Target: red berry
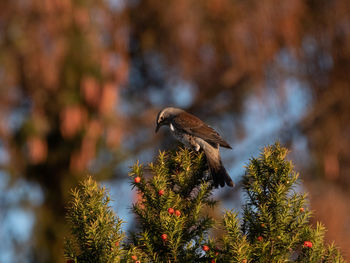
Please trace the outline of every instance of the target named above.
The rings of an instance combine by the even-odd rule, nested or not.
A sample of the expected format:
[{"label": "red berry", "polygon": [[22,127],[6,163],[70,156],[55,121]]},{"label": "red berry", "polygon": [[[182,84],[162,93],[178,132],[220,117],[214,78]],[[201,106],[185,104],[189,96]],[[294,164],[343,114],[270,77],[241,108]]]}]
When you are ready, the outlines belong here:
[{"label": "red berry", "polygon": [[264,239],[262,238],[264,237],[261,236],[257,237],[257,239],[258,241],[262,241]]},{"label": "red berry", "polygon": [[243,259],[242,263],[247,263],[247,259]]},{"label": "red berry", "polygon": [[174,213],[174,209],[172,208],[168,208],[168,212],[169,214],[173,214]]},{"label": "red berry", "polygon": [[65,262],[67,263],[72,263],[76,262],[72,259],[70,259]]},{"label": "red berry", "polygon": [[139,183],[141,180],[141,178],[139,177],[135,177],[134,180],[135,183]]},{"label": "red berry", "polygon": [[212,258],[211,263],[215,263],[216,261],[217,260],[213,259]]},{"label": "red berry", "polygon": [[115,242],[115,246],[119,246],[119,242],[117,242],[119,241]]},{"label": "red berry", "polygon": [[312,242],[308,241],[305,241],[303,246],[306,247],[312,248],[313,245]]},{"label": "red berry", "polygon": [[215,254],[217,257],[219,254],[219,248],[217,247],[214,248]]},{"label": "red berry", "polygon": [[162,234],[161,237],[164,241],[167,240],[167,235],[166,234]]},{"label": "red berry", "polygon": [[158,195],[159,193],[159,196],[165,195],[164,194],[165,191],[164,190],[159,190]]},{"label": "red berry", "polygon": [[204,251],[209,251],[210,250],[209,246],[205,245],[203,245],[202,248]]},{"label": "red berry", "polygon": [[302,206],[300,209],[300,212],[304,212],[304,208]]},{"label": "red berry", "polygon": [[178,218],[181,214],[182,213],[178,210],[177,211],[176,209],[175,214]]},{"label": "red berry", "polygon": [[263,227],[264,229],[265,225],[264,222],[263,224],[262,222],[261,227]]},{"label": "red berry", "polygon": [[134,262],[136,263],[140,263],[140,261],[138,260],[136,261]]},{"label": "red berry", "polygon": [[132,260],[136,261],[137,260],[137,256],[135,255],[133,255],[131,256]]}]

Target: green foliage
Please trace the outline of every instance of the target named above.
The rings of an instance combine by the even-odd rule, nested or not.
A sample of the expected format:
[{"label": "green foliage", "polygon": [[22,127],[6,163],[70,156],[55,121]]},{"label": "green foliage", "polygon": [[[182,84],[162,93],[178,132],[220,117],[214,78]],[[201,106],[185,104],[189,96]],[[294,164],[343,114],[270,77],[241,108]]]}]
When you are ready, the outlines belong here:
[{"label": "green foliage", "polygon": [[223,262],[243,262],[249,258],[250,250],[250,245],[246,238],[242,233],[240,229],[240,224],[238,219],[237,214],[231,211],[227,211],[224,215],[223,222],[223,228],[226,233],[222,238],[223,244],[223,249],[219,258]]},{"label": "green foliage", "polygon": [[309,226],[306,226],[304,230],[301,235],[304,240],[311,240],[313,245],[311,249],[303,247],[301,252],[298,257],[297,262],[310,263],[317,263],[321,262],[324,263],[339,262],[344,262],[344,261],[338,249],[333,244],[326,246],[324,244],[324,235],[326,231],[325,227],[322,224],[318,223],[315,230]]},{"label": "green foliage", "polygon": [[[298,174],[294,172],[292,163],[286,159],[287,149],[277,144],[265,148],[259,158],[252,158],[247,167],[243,182],[243,187],[246,199],[241,220],[234,211],[226,211],[222,219],[222,223],[219,227],[208,213],[208,208],[214,207],[216,203],[211,197],[212,188],[205,175],[207,168],[203,154],[182,149],[176,152],[160,153],[156,162],[144,167],[138,163],[134,165],[129,175],[132,180],[132,187],[136,189],[139,199],[132,207],[137,219],[137,228],[131,235],[129,241],[124,244],[122,251],[114,244],[121,240],[120,226],[121,221],[115,218],[108,206],[109,197],[105,197],[105,190],[101,188],[90,178],[82,184],[81,190],[73,191],[73,198],[68,217],[71,223],[73,238],[67,243],[66,256],[80,262],[263,262],[318,262],[344,262],[339,251],[333,244],[329,246],[324,245],[325,228],[319,223],[315,229],[309,224],[310,214],[306,202],[306,195],[296,190]],[[211,238],[209,232],[214,227],[223,229],[222,237]]]},{"label": "green foliage", "polygon": [[[212,187],[203,178],[206,167],[202,153],[198,153],[192,152],[186,149],[182,149],[175,153],[160,153],[158,159],[155,164],[151,163],[148,168],[153,176],[147,176],[143,174],[144,170],[140,164],[135,164],[129,176],[142,178],[140,182],[133,182],[133,186],[137,189],[140,201],[132,206],[132,210],[136,214],[140,230],[134,236],[132,242],[138,256],[142,262],[197,262],[206,258],[202,250],[202,245],[209,243],[207,233],[215,221],[205,213],[206,208],[214,206],[216,202],[210,198]],[[166,239],[161,238],[165,233]]]},{"label": "green foliage", "polygon": [[283,148],[278,144],[274,145],[275,146],[266,147],[260,157],[251,159],[243,180],[243,188],[247,196],[247,202],[244,207],[243,227],[242,225],[243,232],[251,243],[255,244],[251,252],[252,258],[255,262],[268,262],[273,260],[280,261],[291,259],[295,249],[301,248],[304,241],[300,236],[307,225],[311,213],[305,210],[305,195],[295,192],[293,188],[299,175],[293,171],[293,167],[291,162],[286,160],[287,149]]},{"label": "green foliage", "polygon": [[[247,198],[246,203],[243,208],[242,228],[242,235],[245,235],[250,244],[249,251],[249,260],[252,262],[341,262],[341,258],[338,252],[333,247],[325,248],[323,240],[324,234],[324,228],[319,224],[315,230],[309,225],[310,213],[306,205],[306,194],[298,193],[295,188],[298,184],[297,180],[299,176],[293,169],[292,162],[286,159],[287,149],[282,147],[277,142],[276,144],[265,148],[258,158],[252,158],[247,167],[245,176],[243,178],[243,188]],[[308,248],[308,243],[312,246]]]},{"label": "green foliage", "polygon": [[72,262],[87,262],[96,263],[119,262],[121,251],[119,244],[124,234],[120,230],[122,222],[114,213],[109,206],[110,198],[108,193],[104,187],[101,187],[90,177],[82,182],[79,188],[72,191],[72,200],[69,206],[67,216],[68,221],[71,228],[71,236],[65,241],[65,257],[74,261]]}]

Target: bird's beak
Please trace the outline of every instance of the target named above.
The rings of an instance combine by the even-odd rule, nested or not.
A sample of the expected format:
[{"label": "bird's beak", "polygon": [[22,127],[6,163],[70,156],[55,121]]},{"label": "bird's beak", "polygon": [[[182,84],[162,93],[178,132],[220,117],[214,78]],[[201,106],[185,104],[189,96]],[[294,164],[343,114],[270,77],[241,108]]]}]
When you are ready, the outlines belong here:
[{"label": "bird's beak", "polygon": [[155,133],[157,133],[160,127],[160,125],[158,123],[155,130]]}]

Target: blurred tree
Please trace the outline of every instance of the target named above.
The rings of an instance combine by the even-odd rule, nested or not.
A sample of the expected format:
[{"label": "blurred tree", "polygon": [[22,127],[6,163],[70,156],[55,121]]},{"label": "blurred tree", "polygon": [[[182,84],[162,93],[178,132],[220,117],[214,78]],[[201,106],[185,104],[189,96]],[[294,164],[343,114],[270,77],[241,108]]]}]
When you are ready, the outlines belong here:
[{"label": "blurred tree", "polygon": [[[0,5],[0,122],[0,133],[2,145],[10,155],[10,161],[6,168],[14,179],[24,178],[25,180],[37,182],[41,187],[44,197],[44,202],[36,212],[36,225],[33,237],[33,262],[61,262],[63,234],[65,230],[64,221],[64,211],[69,190],[96,155],[100,146],[119,147],[123,129],[121,117],[115,110],[120,88],[128,77],[128,57],[127,53],[128,41],[124,25],[127,21],[122,13],[116,13],[103,1],[2,1]],[[106,137],[106,145],[101,144],[101,137]],[[103,175],[108,178],[112,171]]]},{"label": "blurred tree", "polygon": [[[305,21],[302,64],[306,65],[300,73],[301,77],[305,77],[312,95],[313,105],[301,124],[302,131],[307,135],[313,164],[306,166],[308,177],[306,183],[311,192],[311,204],[316,211],[316,216],[326,224],[329,229],[328,238],[337,240],[338,244],[345,248],[350,248],[350,230],[347,226],[350,221],[350,210],[347,204],[350,197],[349,189],[350,185],[350,73],[350,6],[348,1],[338,0],[334,1],[307,1]],[[347,254],[350,255],[350,250],[347,249]]]},{"label": "blurred tree", "polygon": [[[152,0],[144,0],[130,10],[131,30],[131,53],[134,63],[138,62],[136,72],[143,81],[137,82],[127,91],[131,93],[139,87],[135,84],[146,85],[146,88],[154,89],[166,86],[174,86],[174,80],[169,82],[169,76],[176,80],[176,75],[193,85],[194,89],[198,89],[191,105],[192,109],[201,110],[212,115],[216,115],[229,111],[235,113],[241,113],[244,98],[249,94],[249,90],[256,89],[260,90],[264,84],[270,65],[282,48],[292,48],[300,43],[299,31],[301,26],[299,20],[303,11],[302,1],[281,1],[271,0],[262,2],[255,1],[206,0],[202,2],[181,0],[158,4]],[[162,65],[165,69],[155,72],[153,65],[155,60]],[[162,101],[162,105],[171,102],[169,96],[167,101]]]}]

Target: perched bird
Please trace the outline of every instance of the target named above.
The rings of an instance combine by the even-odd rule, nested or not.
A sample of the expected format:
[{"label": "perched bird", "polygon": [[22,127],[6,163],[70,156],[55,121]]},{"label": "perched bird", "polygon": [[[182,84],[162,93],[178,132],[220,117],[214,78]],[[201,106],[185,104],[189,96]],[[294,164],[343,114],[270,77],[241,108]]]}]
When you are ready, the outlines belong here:
[{"label": "perched bird", "polygon": [[181,142],[186,146],[191,147],[198,151],[202,149],[204,152],[210,169],[214,184],[217,189],[219,185],[223,188],[225,184],[233,188],[234,184],[222,163],[219,150],[219,146],[232,149],[230,145],[212,128],[210,127],[194,115],[188,113],[181,109],[172,107],[167,107],[159,112],[156,121],[156,128],[155,132],[157,132],[161,126],[166,125],[170,127],[171,132],[175,138]]}]

